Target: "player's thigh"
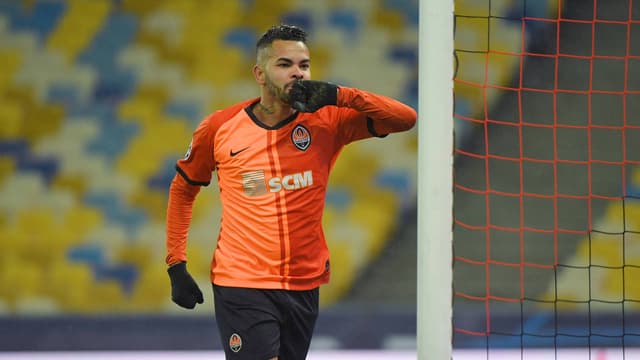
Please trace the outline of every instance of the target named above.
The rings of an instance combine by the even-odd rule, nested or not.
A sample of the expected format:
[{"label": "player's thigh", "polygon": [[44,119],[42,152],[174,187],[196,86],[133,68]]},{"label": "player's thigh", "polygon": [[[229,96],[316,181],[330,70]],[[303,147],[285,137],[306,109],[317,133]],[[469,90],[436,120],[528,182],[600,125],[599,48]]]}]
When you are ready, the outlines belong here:
[{"label": "player's thigh", "polygon": [[279,360],[292,360],[305,359],[309,348],[318,314],[318,304],[319,298],[318,288],[307,291],[296,291],[288,293],[288,304],[287,315],[281,329],[280,354]]},{"label": "player's thigh", "polygon": [[259,290],[239,288],[223,287],[214,285],[214,297],[215,315],[221,341],[227,360],[264,360],[277,358],[280,350],[280,324],[272,304]]}]

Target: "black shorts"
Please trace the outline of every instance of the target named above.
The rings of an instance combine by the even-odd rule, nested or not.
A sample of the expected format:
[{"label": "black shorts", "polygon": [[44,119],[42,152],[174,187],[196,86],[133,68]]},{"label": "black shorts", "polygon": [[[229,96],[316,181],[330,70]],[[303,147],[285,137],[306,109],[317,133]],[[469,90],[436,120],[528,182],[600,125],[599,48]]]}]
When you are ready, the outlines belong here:
[{"label": "black shorts", "polygon": [[308,352],[316,320],[318,316],[319,294],[318,288],[306,291],[272,290],[225,287],[213,284],[213,289],[216,321],[227,360],[265,360],[278,356],[280,360],[300,360],[305,359]]}]

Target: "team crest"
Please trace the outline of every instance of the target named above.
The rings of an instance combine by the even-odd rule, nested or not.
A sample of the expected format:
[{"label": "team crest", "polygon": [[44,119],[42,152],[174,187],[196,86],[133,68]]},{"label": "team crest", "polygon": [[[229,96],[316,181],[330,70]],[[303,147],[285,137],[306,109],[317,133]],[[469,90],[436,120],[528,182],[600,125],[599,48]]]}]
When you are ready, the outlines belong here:
[{"label": "team crest", "polygon": [[304,151],[309,147],[311,140],[311,136],[309,131],[305,127],[301,125],[297,125],[293,130],[291,134],[291,138],[294,145],[299,149]]},{"label": "team crest", "polygon": [[184,156],[185,161],[186,160],[190,157],[192,149],[192,144],[193,140],[192,140],[189,145],[187,150]]},{"label": "team crest", "polygon": [[229,341],[229,346],[231,350],[235,353],[239,352],[241,350],[242,346],[242,340],[240,336],[236,333],[234,333],[230,336]]}]

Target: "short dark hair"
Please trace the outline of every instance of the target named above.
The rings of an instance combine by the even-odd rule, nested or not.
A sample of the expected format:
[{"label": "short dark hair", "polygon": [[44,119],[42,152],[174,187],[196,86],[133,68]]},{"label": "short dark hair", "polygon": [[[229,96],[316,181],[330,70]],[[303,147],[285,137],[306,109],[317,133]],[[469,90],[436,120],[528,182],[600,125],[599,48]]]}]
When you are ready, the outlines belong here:
[{"label": "short dark hair", "polygon": [[256,51],[257,51],[270,45],[276,40],[283,40],[300,41],[306,44],[307,37],[307,33],[301,28],[297,26],[293,25],[282,24],[277,26],[273,26],[264,33],[259,39],[256,44]]}]

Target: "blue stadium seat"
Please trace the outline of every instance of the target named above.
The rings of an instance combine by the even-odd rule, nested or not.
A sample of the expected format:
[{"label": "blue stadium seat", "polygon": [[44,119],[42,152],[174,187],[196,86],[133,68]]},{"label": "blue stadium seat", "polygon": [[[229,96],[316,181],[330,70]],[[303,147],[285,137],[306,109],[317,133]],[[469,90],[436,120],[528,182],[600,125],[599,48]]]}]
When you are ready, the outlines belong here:
[{"label": "blue stadium seat", "polygon": [[178,117],[186,119],[190,122],[200,121],[204,110],[200,104],[196,101],[184,99],[176,99],[168,101],[164,109],[164,113],[168,116]]},{"label": "blue stadium seat", "polygon": [[156,190],[166,191],[168,190],[172,180],[176,173],[175,167],[177,158],[173,157],[168,157],[164,162],[159,173],[149,179],[147,183],[149,189]]},{"label": "blue stadium seat", "polygon": [[42,42],[54,28],[66,9],[66,5],[64,2],[54,1],[48,1],[38,0],[31,6],[25,6],[17,15],[13,17],[13,29],[18,31],[22,30],[33,31],[37,34],[40,41]]},{"label": "blue stadium seat", "polygon": [[284,13],[281,17],[281,22],[287,24],[295,25],[301,27],[310,34],[314,34],[315,32],[313,17],[309,12],[305,11],[293,11]]},{"label": "blue stadium seat", "polygon": [[41,157],[30,154],[29,155],[18,158],[17,168],[19,172],[20,171],[28,172],[33,171],[38,173],[42,177],[46,184],[50,184],[53,178],[58,171],[58,160],[54,158],[48,157]]},{"label": "blue stadium seat", "polygon": [[104,192],[90,192],[85,195],[84,201],[87,206],[95,207],[102,210],[107,220],[121,225],[128,230],[133,230],[138,228],[144,224],[148,217],[140,210],[131,208],[124,204],[118,193]]},{"label": "blue stadium seat", "polygon": [[241,49],[247,59],[253,58],[255,51],[255,43],[257,39],[257,35],[254,29],[244,27],[238,27],[230,29],[223,37],[224,44],[235,47]]},{"label": "blue stadium seat", "polygon": [[328,21],[329,25],[338,29],[346,33],[348,37],[355,38],[363,28],[363,21],[360,15],[354,11],[346,9],[341,9],[339,8],[332,10],[328,17]]},{"label": "blue stadium seat", "polygon": [[21,158],[29,152],[29,145],[25,139],[12,139],[0,141],[0,154],[7,156],[10,156],[16,158]]},{"label": "blue stadium seat", "polygon": [[87,144],[86,150],[92,153],[96,153],[104,155],[109,159],[114,159],[123,152],[125,151],[130,140],[139,133],[140,127],[138,124],[130,122],[120,122],[115,118],[110,119],[112,120],[102,121],[100,132],[101,136],[97,137],[91,142]]},{"label": "blue stadium seat", "polygon": [[114,14],[108,17],[101,30],[97,33],[90,46],[83,51],[79,56],[77,62],[83,64],[88,64],[92,66],[101,73],[107,76],[111,73],[115,71],[115,61],[120,51],[127,47],[134,38],[137,31],[138,20],[133,16],[128,14]]},{"label": "blue stadium seat", "polygon": [[109,264],[103,263],[95,269],[96,281],[114,280],[118,282],[122,287],[126,294],[131,294],[135,286],[138,279],[140,270],[134,264]]},{"label": "blue stadium seat", "polygon": [[383,4],[384,8],[392,10],[398,11],[403,14],[405,20],[408,24],[412,24],[417,26],[419,22],[419,11],[417,11],[418,5],[418,0],[384,0]]}]

